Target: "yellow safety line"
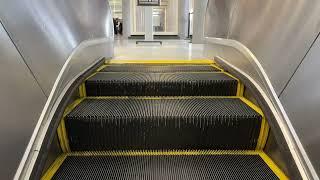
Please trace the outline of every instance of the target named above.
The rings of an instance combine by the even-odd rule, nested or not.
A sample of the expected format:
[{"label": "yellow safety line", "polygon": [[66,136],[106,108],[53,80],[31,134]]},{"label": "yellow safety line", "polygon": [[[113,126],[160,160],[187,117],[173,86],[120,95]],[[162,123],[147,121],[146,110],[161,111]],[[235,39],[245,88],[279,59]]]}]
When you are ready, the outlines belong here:
[{"label": "yellow safety line", "polygon": [[46,172],[42,177],[41,180],[51,180],[62,164],[66,158],[67,156],[67,154],[63,154],[59,156],[49,168]]},{"label": "yellow safety line", "polygon": [[84,100],[84,98],[81,98],[76,100],[65,109],[63,116],[58,127],[57,132],[61,148],[63,152],[70,152],[71,150],[69,144],[68,136],[67,133],[65,125],[65,116],[71,112],[74,108]]},{"label": "yellow safety line", "polygon": [[265,146],[266,141],[268,136],[269,130],[269,125],[268,125],[264,115],[261,109],[257,106],[247,99],[243,97],[239,97],[240,99],[250,107],[253,109],[262,116],[262,120],[261,124],[260,131],[256,148],[256,150],[263,150]]},{"label": "yellow safety line", "polygon": [[107,66],[111,66],[107,64],[105,64],[101,66],[95,71],[98,72],[107,67]]},{"label": "yellow safety line", "polygon": [[238,81],[237,92],[237,96],[243,96],[244,94],[244,84],[239,80],[241,79],[237,78],[231,74],[227,72],[222,69],[222,71],[224,71],[228,76],[237,80]]},{"label": "yellow safety line", "polygon": [[[198,66],[202,66],[213,67],[213,69],[216,69],[220,71],[207,71],[207,73],[210,72],[216,72],[223,71],[223,69],[222,69],[217,66],[213,64],[196,65],[192,64],[188,65],[187,64],[183,64],[178,66],[194,66],[194,67]],[[122,64],[111,64],[109,65],[105,65],[103,68],[99,69],[99,71],[103,69],[108,66],[111,67],[118,67],[124,65]],[[178,65],[172,64],[167,65],[169,66],[176,66]],[[128,73],[133,73],[129,71],[128,71]],[[188,73],[188,71],[185,71],[185,73]],[[162,65],[166,65],[167,64],[160,64]],[[126,72],[122,72],[120,73],[124,73]],[[104,71],[107,72],[109,71]],[[183,70],[182,72],[184,72]],[[170,73],[169,71],[168,73]],[[172,73],[174,73],[173,71]]]},{"label": "yellow safety line", "polygon": [[60,142],[61,148],[63,152],[70,152],[71,150],[69,144],[68,136],[67,133],[65,125],[65,118],[63,117],[60,122],[57,133],[58,133],[58,137]]},{"label": "yellow safety line", "polygon": [[215,64],[210,64],[211,67],[212,65],[212,67],[217,69],[223,72],[224,72],[224,69],[221,68]]},{"label": "yellow safety line", "polygon": [[[188,71],[190,72],[185,71],[183,72],[154,72],[151,74],[204,74],[208,73],[207,74],[211,73],[214,74],[227,74],[225,75],[229,76],[226,72],[218,71],[211,71],[207,72],[203,71]],[[131,74],[138,73],[140,72],[136,72],[135,72],[124,71],[119,73],[127,74]],[[105,71],[107,72],[101,72],[104,73],[111,73],[109,74],[115,73],[115,74],[120,72],[111,72]],[[236,79],[236,80],[238,79],[234,78],[232,79]],[[96,71],[95,75],[97,73]],[[150,74],[149,72],[148,74]],[[92,77],[91,75],[90,77]]]},{"label": "yellow safety line", "polygon": [[60,167],[64,161],[68,156],[195,156],[199,155],[203,156],[208,155],[249,155],[259,155],[280,180],[287,180],[288,178],[282,171],[263,151],[245,150],[241,151],[231,150],[172,150],[168,151],[150,150],[141,150],[137,151],[131,150],[133,151],[87,151],[75,152],[65,153],[59,156],[46,172],[40,180],[49,180],[53,177]]},{"label": "yellow safety line", "polygon": [[64,119],[63,117],[60,121],[59,125],[57,129],[57,133],[59,141],[60,146],[63,152],[67,152],[67,147],[66,149],[65,142],[63,129],[62,125],[63,126],[64,123],[65,125]]},{"label": "yellow safety line", "polygon": [[237,80],[237,90],[236,95],[239,96],[243,96],[244,90],[244,86],[241,82],[240,79],[239,79],[227,72],[217,66],[213,65],[213,67],[215,67],[219,69],[220,71],[221,69],[221,72],[234,79]]},{"label": "yellow safety line", "polygon": [[186,155],[184,156],[193,155],[191,156],[200,155],[259,155],[260,151],[246,150],[241,151],[225,150],[171,150],[167,151],[151,150],[140,150],[136,151],[134,150],[130,151],[125,150],[127,151],[86,151],[72,152],[67,154],[70,156],[177,156]]},{"label": "yellow safety line", "polygon": [[244,96],[244,92],[245,88],[244,84],[241,82],[240,83],[240,91],[239,96]]},{"label": "yellow safety line", "polygon": [[266,124],[265,122],[265,126],[264,135],[262,139],[263,140],[261,146],[262,144],[261,149],[264,149],[267,142],[268,137],[270,129],[270,127],[267,121],[265,119]]},{"label": "yellow safety line", "polygon": [[62,119],[61,120],[57,130],[58,136],[60,143],[61,148],[63,151],[64,152],[70,152],[70,148],[67,134],[65,126],[65,116],[76,106],[87,96],[86,91],[85,81],[97,74],[98,72],[108,66],[109,65],[104,64],[101,66],[93,73],[84,80],[79,87],[79,92],[80,100],[74,102],[65,109],[65,112]]},{"label": "yellow safety line", "polygon": [[86,97],[86,92],[85,83],[82,83],[79,87],[79,94],[80,98]]},{"label": "yellow safety line", "polygon": [[[168,63],[164,64],[149,64],[143,63],[145,64],[139,63],[132,63],[126,64],[126,63],[124,64],[105,64],[105,66],[116,67],[120,67],[126,65],[143,65],[152,67],[153,66],[183,66],[194,67],[201,66],[210,67],[214,67],[216,65],[213,64],[166,64]],[[215,65],[214,66],[213,66],[211,65]]]},{"label": "yellow safety line", "polygon": [[94,72],[94,73],[87,77],[84,81],[85,82],[86,81],[97,74],[99,72]]},{"label": "yellow safety line", "polygon": [[277,176],[280,180],[287,180],[289,179],[277,165],[273,162],[271,158],[267,156],[264,152],[260,152],[259,154],[260,156],[264,161]]},{"label": "yellow safety line", "polygon": [[237,96],[243,96],[243,92],[244,86],[241,82],[240,79],[239,79],[235,77],[229,73],[225,71],[224,72],[225,74],[232,78],[237,80],[238,81],[237,90]]},{"label": "yellow safety line", "polygon": [[214,98],[218,99],[227,98],[231,99],[232,98],[241,98],[238,96],[89,96],[85,99],[141,99],[150,100],[173,99],[196,99],[194,98],[201,99],[210,99]]},{"label": "yellow safety line", "polygon": [[87,81],[87,80],[95,75],[100,71],[106,67],[110,65],[103,64],[105,65],[100,66],[94,73],[87,77],[79,87],[79,94],[80,98],[83,98],[87,96],[86,91],[85,81]]},{"label": "yellow safety line", "polygon": [[175,59],[173,60],[167,59],[169,60],[112,60],[107,63],[108,64],[212,64],[216,62],[214,60],[204,59],[197,59],[187,60],[183,59],[179,60]]}]

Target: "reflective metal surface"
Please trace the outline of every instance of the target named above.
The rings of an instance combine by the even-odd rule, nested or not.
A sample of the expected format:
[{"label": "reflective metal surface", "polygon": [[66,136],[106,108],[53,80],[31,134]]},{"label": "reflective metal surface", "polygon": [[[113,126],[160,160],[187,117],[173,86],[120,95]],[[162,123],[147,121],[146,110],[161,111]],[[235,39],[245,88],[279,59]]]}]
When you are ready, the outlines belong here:
[{"label": "reflective metal surface", "polygon": [[0,159],[1,163],[0,168],[0,179],[12,179],[22,157],[29,140],[42,108],[46,101],[46,97],[43,93],[21,57],[7,34],[0,23],[0,83],[1,85],[0,92]]},{"label": "reflective metal surface", "polygon": [[[16,171],[15,179],[26,179],[33,162],[37,154],[43,133],[42,128],[46,128],[45,124],[50,120],[50,114],[59,96],[67,86],[75,78],[89,66],[93,64],[102,57],[111,57],[113,53],[113,24],[108,1],[102,0],[48,0],[44,1],[38,0],[1,0],[0,5],[0,20],[9,37],[5,33],[1,28],[1,44],[0,48],[1,60],[0,72],[2,76],[0,78],[2,85],[0,89],[1,94],[0,109],[1,115],[0,128],[1,158],[0,179],[11,179]],[[47,103],[43,106],[47,98]]]},{"label": "reflective metal surface", "polygon": [[319,14],[320,4],[320,0],[301,0],[297,1],[287,0],[271,0],[267,1],[255,0],[209,0],[208,5],[207,17],[205,21],[205,36],[232,39],[239,41],[251,50],[259,60],[269,77],[278,95],[282,90],[307,52],[320,29],[320,18]]},{"label": "reflective metal surface", "polygon": [[[301,174],[304,179],[314,179],[318,178],[316,173],[293,127],[291,122],[281,104],[270,80],[269,79],[267,74],[258,60],[251,51],[238,41],[218,38],[206,38],[207,43],[205,49],[206,57],[213,58],[217,56],[216,61],[225,64],[243,75],[255,86],[263,98],[274,117],[275,117],[274,121],[268,121],[274,133],[283,136],[286,144]],[[274,137],[278,139],[278,136]]]},{"label": "reflective metal surface", "polygon": [[319,117],[320,103],[320,70],[319,72],[320,63],[319,59],[320,55],[320,38],[318,38],[315,43],[298,69],[289,83],[287,87],[284,91],[280,97],[280,99],[302,142],[312,162],[318,173],[320,173],[320,158],[319,154],[320,150],[320,133],[319,129],[320,125]]},{"label": "reflective metal surface", "polygon": [[113,39],[109,38],[105,38],[103,39],[99,39],[87,41],[82,42],[73,52],[67,60],[59,74],[55,82],[52,90],[39,119],[25,153],[17,171],[14,179],[29,179],[33,167],[36,160],[46,133],[48,129],[49,125],[54,114],[65,93],[74,81],[84,72],[104,57],[110,58],[113,54]]},{"label": "reflective metal surface", "polygon": [[110,19],[110,10],[108,5],[108,1],[104,0],[51,0],[0,0],[0,18],[4,26],[28,65],[48,97],[57,76],[65,62],[72,52],[82,41],[90,39],[108,37],[113,36],[113,32],[112,19]]}]

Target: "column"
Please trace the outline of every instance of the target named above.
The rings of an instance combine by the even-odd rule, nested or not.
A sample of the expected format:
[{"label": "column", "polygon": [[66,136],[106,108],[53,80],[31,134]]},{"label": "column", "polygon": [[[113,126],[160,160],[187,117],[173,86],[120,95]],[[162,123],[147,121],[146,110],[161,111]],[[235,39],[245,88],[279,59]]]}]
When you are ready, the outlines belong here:
[{"label": "column", "polygon": [[153,7],[151,6],[146,6],[144,7],[145,13],[145,40],[148,41],[153,41]]},{"label": "column", "polygon": [[205,43],[204,42],[204,26],[207,3],[208,3],[208,0],[195,0],[194,3],[194,11],[193,28],[193,32],[192,43],[199,44]]},{"label": "column", "polygon": [[184,39],[188,37],[188,32],[189,10],[189,0],[179,0],[178,3],[178,34],[181,39]]},{"label": "column", "polygon": [[130,1],[126,0],[122,0],[122,11],[123,27],[123,36],[124,38],[128,38],[131,34],[131,19],[130,14],[131,12]]}]

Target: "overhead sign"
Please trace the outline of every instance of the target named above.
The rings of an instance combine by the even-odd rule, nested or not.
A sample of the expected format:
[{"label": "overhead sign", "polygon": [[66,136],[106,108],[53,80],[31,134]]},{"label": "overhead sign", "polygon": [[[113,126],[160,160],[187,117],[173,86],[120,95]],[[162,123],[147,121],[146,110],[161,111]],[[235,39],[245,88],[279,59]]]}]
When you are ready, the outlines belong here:
[{"label": "overhead sign", "polygon": [[137,5],[140,6],[160,6],[160,1],[162,0],[136,0],[138,1]]}]

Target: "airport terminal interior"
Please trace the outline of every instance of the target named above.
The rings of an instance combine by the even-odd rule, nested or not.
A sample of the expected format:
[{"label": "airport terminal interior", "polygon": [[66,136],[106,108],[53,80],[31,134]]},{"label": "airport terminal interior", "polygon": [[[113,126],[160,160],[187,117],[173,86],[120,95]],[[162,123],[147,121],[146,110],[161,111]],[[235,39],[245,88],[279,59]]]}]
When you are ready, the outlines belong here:
[{"label": "airport terminal interior", "polygon": [[282,0],[265,1],[255,0],[42,0],[0,0],[0,163],[0,179],[30,180],[99,180],[111,179],[174,180],[217,179],[234,180],[319,179],[320,169],[320,121],[318,113],[320,109],[320,0],[302,0],[298,1]]}]

